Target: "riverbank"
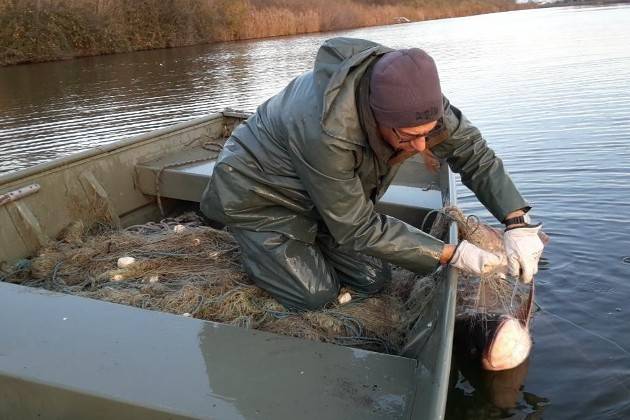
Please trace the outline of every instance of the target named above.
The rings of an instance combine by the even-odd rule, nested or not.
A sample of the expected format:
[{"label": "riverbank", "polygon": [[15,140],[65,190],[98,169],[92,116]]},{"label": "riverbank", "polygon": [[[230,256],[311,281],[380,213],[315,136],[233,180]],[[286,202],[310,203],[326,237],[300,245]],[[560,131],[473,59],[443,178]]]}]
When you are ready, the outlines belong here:
[{"label": "riverbank", "polygon": [[48,61],[79,57],[161,48],[168,48],[214,42],[260,38],[392,24],[402,17],[411,21],[418,21],[512,10],[533,6],[519,5],[510,0],[245,0],[144,0],[140,1],[114,0],[7,0],[0,3],[0,65]]}]

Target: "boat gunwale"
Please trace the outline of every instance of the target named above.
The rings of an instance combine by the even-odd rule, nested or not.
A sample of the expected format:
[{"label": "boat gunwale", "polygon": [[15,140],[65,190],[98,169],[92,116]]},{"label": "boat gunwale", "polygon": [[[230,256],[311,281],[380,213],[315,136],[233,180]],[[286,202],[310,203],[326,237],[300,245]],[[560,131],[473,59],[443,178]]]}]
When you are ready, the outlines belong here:
[{"label": "boat gunwale", "polygon": [[[436,393],[438,397],[435,402],[429,409],[429,418],[441,419],[445,416],[451,370],[456,307],[456,301],[457,287],[459,276],[457,270],[451,266],[447,266],[445,280],[447,282],[446,289],[446,294],[444,298],[444,306],[443,329],[440,330],[444,332],[440,338],[442,344],[440,347],[445,351],[439,352],[436,369],[436,381],[437,387],[443,387]],[[456,185],[454,175],[450,169],[448,169],[448,189],[449,205],[453,206],[457,205]],[[448,243],[457,245],[458,241],[458,228],[456,222],[451,221],[448,230]]]}]

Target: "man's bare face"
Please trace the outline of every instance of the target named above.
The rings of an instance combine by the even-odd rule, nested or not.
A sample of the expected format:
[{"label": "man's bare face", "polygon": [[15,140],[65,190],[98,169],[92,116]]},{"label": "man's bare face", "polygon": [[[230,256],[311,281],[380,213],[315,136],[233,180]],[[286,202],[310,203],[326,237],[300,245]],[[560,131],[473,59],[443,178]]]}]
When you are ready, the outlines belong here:
[{"label": "man's bare face", "polygon": [[429,132],[437,125],[437,121],[433,121],[419,126],[394,129],[379,126],[379,130],[384,140],[393,148],[398,151],[413,152],[411,151],[423,152],[426,148],[426,143],[425,139]]}]

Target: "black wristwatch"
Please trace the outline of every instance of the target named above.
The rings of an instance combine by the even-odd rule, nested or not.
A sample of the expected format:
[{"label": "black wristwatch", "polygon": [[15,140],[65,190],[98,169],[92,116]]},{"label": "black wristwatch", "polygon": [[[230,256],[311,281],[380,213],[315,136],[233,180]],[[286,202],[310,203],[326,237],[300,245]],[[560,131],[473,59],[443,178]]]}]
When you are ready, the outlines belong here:
[{"label": "black wristwatch", "polygon": [[527,224],[524,214],[520,216],[517,216],[509,219],[505,219],[503,222],[507,229],[514,225]]}]

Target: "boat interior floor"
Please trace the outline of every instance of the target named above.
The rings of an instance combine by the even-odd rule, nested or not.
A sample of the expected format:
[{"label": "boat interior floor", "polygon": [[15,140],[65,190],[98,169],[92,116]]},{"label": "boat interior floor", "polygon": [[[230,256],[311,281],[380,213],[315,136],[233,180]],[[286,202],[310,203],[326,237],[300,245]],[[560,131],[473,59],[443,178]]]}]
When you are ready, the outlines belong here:
[{"label": "boat interior floor", "polygon": [[[15,418],[35,418],[38,410],[48,418],[92,418],[95,412],[106,413],[103,418],[128,416],[130,408],[136,409],[134,418],[242,418],[307,419],[336,418],[341,412],[346,419],[409,418],[416,384],[416,360],[397,356],[310,341],[152,311],[4,283],[0,283],[0,330],[4,333],[0,356],[0,401],[24,401],[7,407],[0,402],[0,418],[5,408]],[[172,381],[175,377],[186,381]]]}]

